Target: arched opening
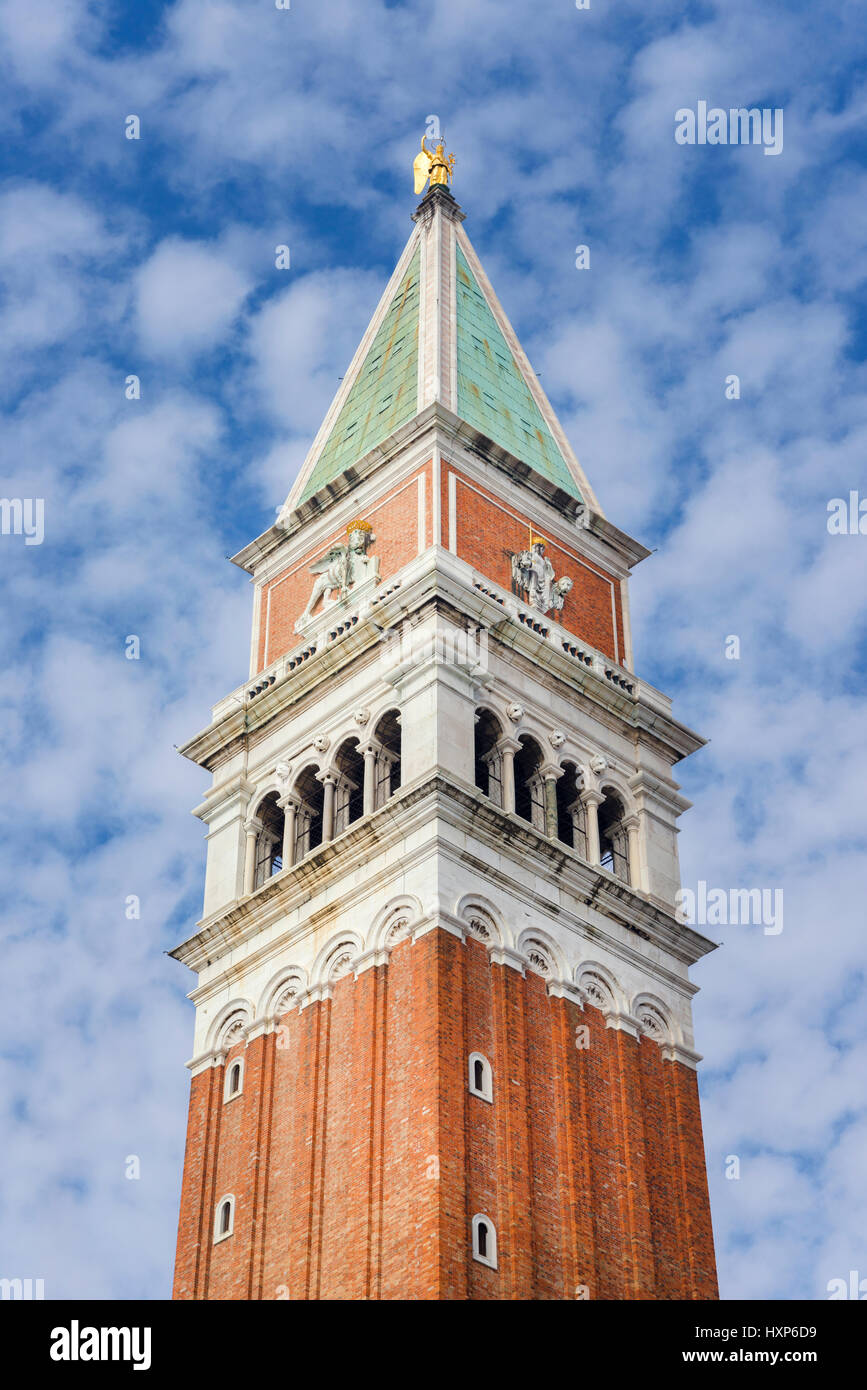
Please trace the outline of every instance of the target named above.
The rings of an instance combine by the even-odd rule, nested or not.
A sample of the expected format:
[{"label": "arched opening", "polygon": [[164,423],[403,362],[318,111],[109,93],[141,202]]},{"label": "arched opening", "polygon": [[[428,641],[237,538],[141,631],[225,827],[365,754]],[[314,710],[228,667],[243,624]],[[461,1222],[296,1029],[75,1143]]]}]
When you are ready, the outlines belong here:
[{"label": "arched opening", "polygon": [[489,710],[483,708],[476,711],[475,736],[475,785],[498,806],[503,805],[502,784],[501,755],[497,747],[502,735],[502,728],[500,722]]},{"label": "arched opening", "polygon": [[490,1218],[482,1214],[477,1214],[472,1219],[472,1239],[473,1255],[476,1260],[492,1268],[497,1269],[497,1245],[496,1230]]},{"label": "arched opening", "polygon": [[236,1062],[230,1067],[227,1093],[229,1097],[237,1095],[240,1091],[241,1087],[241,1078],[242,1070],[240,1062]]},{"label": "arched opening", "polygon": [[471,1093],[489,1102],[493,1102],[492,1068],[487,1058],[482,1053],[471,1053],[469,1060],[469,1089]]},{"label": "arched opening", "polygon": [[522,735],[519,740],[521,747],[514,760],[515,794],[515,812],[541,832],[545,832],[544,782],[540,774],[543,758],[541,747],[535,739],[528,735]]},{"label": "arched opening", "polygon": [[373,735],[374,742],[379,745],[375,765],[374,809],[379,809],[401,786],[401,730],[398,710],[389,710],[380,718],[375,727]]},{"label": "arched opening", "polygon": [[254,889],[261,887],[272,876],[281,871],[284,827],[284,813],[277,804],[278,792],[272,792],[267,795],[258,806],[255,814],[262,826],[257,838]]},{"label": "arched opening", "polygon": [[322,843],[323,823],[324,788],[317,779],[318,767],[312,765],[307,767],[299,774],[293,790],[300,803],[296,816],[295,829],[295,863]]},{"label": "arched opening", "polygon": [[557,833],[560,840],[577,851],[583,858],[587,858],[586,823],[586,813],[580,799],[581,785],[580,787],[581,774],[575,763],[567,761],[563,765],[563,776],[556,782],[557,826]]},{"label": "arched opening", "polygon": [[628,835],[623,823],[625,816],[625,807],[619,795],[611,787],[602,787],[604,799],[598,808],[598,818],[600,849],[600,865],[626,883],[630,882],[628,851]]},{"label": "arched opening", "polygon": [[363,814],[364,802],[364,760],[358,750],[359,741],[356,737],[344,740],[335,757],[335,766],[340,776],[335,790],[335,813],[334,834],[340,834]]},{"label": "arched opening", "polygon": [[224,1197],[218,1204],[215,1217],[214,1230],[214,1241],[218,1241],[233,1234],[234,1206],[234,1197]]}]

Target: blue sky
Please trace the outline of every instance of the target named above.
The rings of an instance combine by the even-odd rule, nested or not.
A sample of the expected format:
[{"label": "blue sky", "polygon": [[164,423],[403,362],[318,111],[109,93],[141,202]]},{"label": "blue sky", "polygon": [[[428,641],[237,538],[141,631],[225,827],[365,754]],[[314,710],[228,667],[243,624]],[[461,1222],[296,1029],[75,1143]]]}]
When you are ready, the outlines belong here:
[{"label": "blue sky", "polygon": [[[867,1270],[865,1066],[864,725],[866,535],[828,535],[827,500],[866,490],[865,34],[860,0],[679,3],[591,0],[591,8],[478,0],[356,5],[340,0],[108,4],[0,2],[0,421],[4,496],[45,499],[44,544],[0,535],[5,588],[0,739],[3,780],[0,1275],[45,1278],[46,1297],[166,1297],[170,1290],[192,1035],[191,976],[163,953],[189,932],[202,906],[204,827],[189,815],[208,779],[172,749],[207,722],[210,705],[247,676],[251,595],[245,577],[224,560],[274,519],[411,228],[411,164],[427,115],[437,114],[457,162],[454,187],[471,237],[611,521],[656,548],[631,584],[638,673],[675,696],[677,715],[712,741],[678,772],[694,807],[681,821],[683,883],[784,889],[785,927],[778,936],[750,926],[707,928],[725,944],[694,970],[704,1118],[722,1291],[725,1298],[825,1298],[828,1280]],[[698,104],[783,108],[784,151],[675,143],[675,111]],[[291,270],[274,268],[274,247],[291,246]],[[141,401],[124,398],[128,374],[141,377]],[[576,245],[591,246],[590,270],[575,269]],[[127,635],[140,636],[141,660],[124,659]],[[141,139],[123,137],[128,115],[140,116]],[[724,1178],[726,1156],[740,1157],[740,1179]],[[740,637],[740,660],[725,659],[727,636]],[[730,373],[741,378],[740,400],[725,399]],[[140,920],[125,918],[128,895],[140,896]],[[141,1158],[140,1180],[123,1176],[131,1154]]]}]

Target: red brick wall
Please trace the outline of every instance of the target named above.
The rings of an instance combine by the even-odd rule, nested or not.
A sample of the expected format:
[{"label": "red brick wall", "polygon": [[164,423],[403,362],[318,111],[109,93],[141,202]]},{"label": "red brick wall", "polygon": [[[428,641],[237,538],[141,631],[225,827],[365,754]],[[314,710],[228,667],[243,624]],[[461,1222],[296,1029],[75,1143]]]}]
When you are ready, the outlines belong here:
[{"label": "red brick wall", "polygon": [[[324,541],[262,587],[259,620],[257,670],[261,670],[298,645],[302,640],[294,630],[294,624],[306,607],[315,579],[308,569],[312,563],[326,554],[333,545],[345,543],[345,529],[334,532]],[[419,552],[419,533],[418,476],[425,476],[425,501],[424,546],[432,541],[432,462],[427,462],[412,478],[392,488],[365,511],[362,518],[372,524],[377,539],[371,553],[380,557],[380,575],[383,580],[392,575]]]},{"label": "red brick wall", "polygon": [[[449,472],[456,475],[456,542],[458,555],[504,588],[511,589],[510,553],[527,548],[530,534],[528,524],[514,508],[480,485],[466,479],[456,470],[444,466],[442,480],[443,543],[449,544]],[[550,540],[547,552],[558,577],[567,575],[574,580],[573,588],[566,597],[563,611],[557,618],[568,630],[614,660],[622,663],[625,652],[619,581],[572,549],[562,546]]]},{"label": "red brick wall", "polygon": [[[695,1072],[663,1059],[655,1043],[607,1028],[598,1010],[548,996],[543,978],[490,963],[483,945],[437,931],[395,947],[388,964],[336,982],[332,1000],[284,1015],[279,1032],[258,1038],[245,1048],[244,1096],[223,1104],[223,1068],[212,1068],[193,1079],[178,1245],[175,1298],[410,1299],[574,1299],[579,1285],[598,1299],[716,1299],[717,1289]],[[499,1269],[492,1270],[471,1259],[470,1225],[474,1213],[487,1213],[497,1228]],[[494,1068],[494,1105],[468,1093],[467,1062],[471,1051],[483,1052]],[[229,1191],[236,1196],[235,1235],[213,1246],[214,1203]],[[589,1047],[577,1047],[576,1028],[589,1028]]]},{"label": "red brick wall", "polygon": [[211,1068],[192,1078],[185,1152],[173,1297],[177,1299],[191,1299],[205,1297],[204,1264],[210,1253],[211,1232],[206,1223],[213,1220],[213,1186],[208,1179],[208,1168],[218,1141],[212,1132],[212,1115],[215,1105],[214,1090],[223,1084],[223,1070]]}]

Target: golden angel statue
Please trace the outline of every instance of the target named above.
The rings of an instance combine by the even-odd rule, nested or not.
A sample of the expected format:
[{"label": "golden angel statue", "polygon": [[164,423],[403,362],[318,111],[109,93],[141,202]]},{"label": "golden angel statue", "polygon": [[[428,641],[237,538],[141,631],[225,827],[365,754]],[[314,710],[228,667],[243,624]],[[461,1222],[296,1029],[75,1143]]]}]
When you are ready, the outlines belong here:
[{"label": "golden angel statue", "polygon": [[414,178],[414,190],[416,194],[421,193],[428,178],[431,186],[439,184],[447,187],[453,175],[455,157],[453,153],[446,158],[444,152],[444,147],[442,143],[437,144],[433,153],[427,150],[424,134],[421,141],[421,151],[416,157],[413,164]]}]

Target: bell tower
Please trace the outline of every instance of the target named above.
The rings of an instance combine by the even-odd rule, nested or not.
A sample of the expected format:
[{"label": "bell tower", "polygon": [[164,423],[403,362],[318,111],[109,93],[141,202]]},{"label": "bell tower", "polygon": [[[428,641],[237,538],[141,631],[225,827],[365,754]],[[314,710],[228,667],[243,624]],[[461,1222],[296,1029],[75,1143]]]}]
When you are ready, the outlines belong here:
[{"label": "bell tower", "polygon": [[213,776],[197,814],[208,826],[204,917],[174,955],[194,972],[195,1040],[174,1291],[178,1299],[716,1299],[717,1289],[698,1098],[688,970],[713,944],[676,918],[678,816],[687,808],[671,769],[703,741],[673,716],[670,701],[634,671],[627,576],[649,552],[607,519],[485,275],[442,171],[432,184],[414,214],[414,229],[277,522],[234,558],[254,586],[250,679],[214,706],[208,725],[181,750]]}]

